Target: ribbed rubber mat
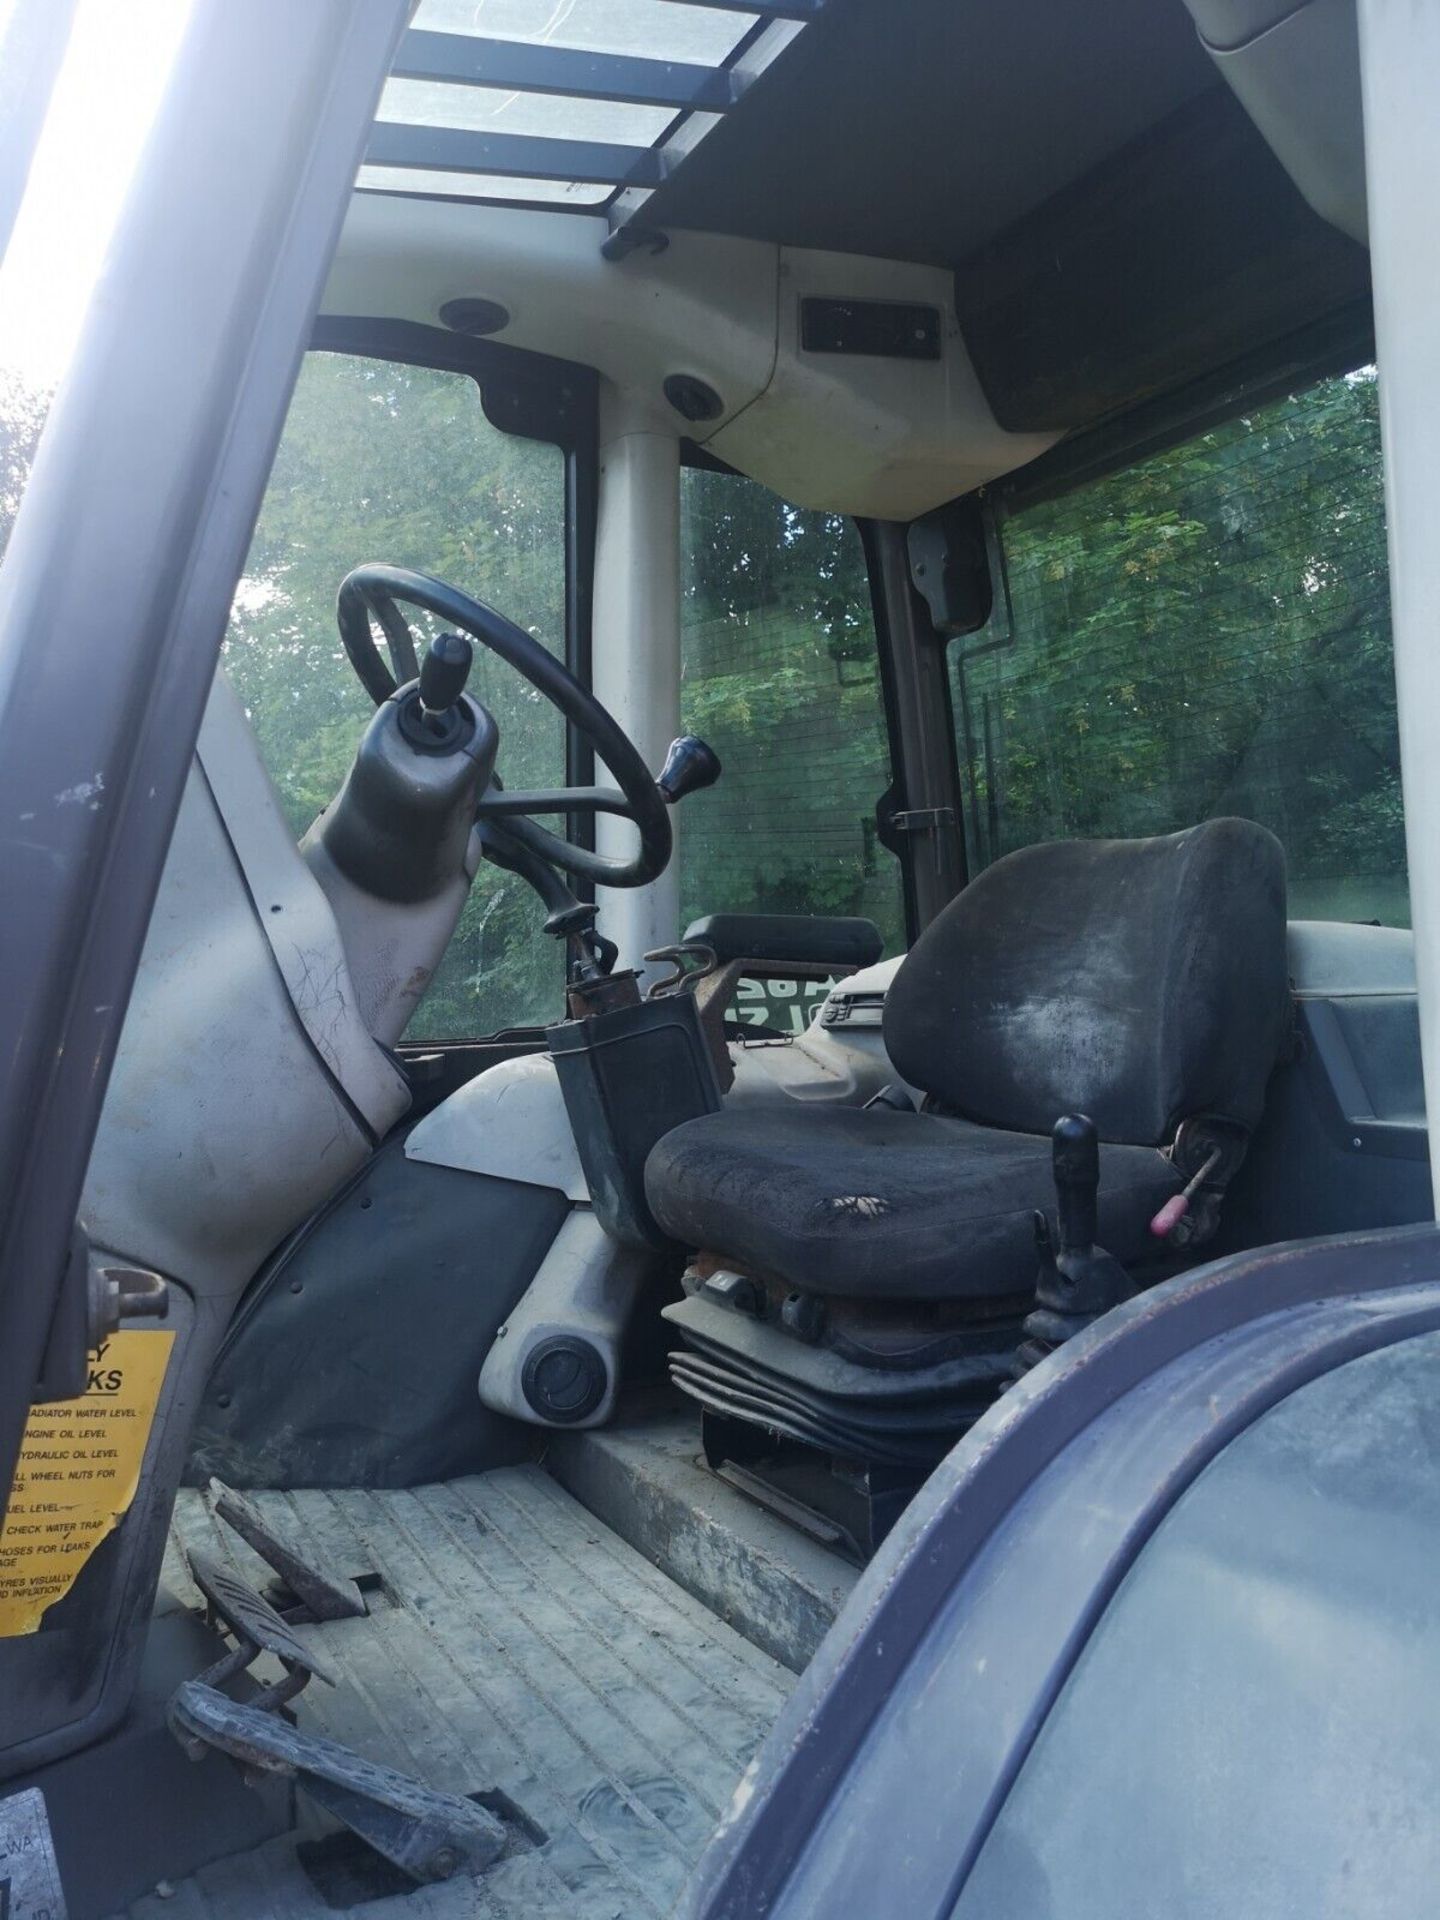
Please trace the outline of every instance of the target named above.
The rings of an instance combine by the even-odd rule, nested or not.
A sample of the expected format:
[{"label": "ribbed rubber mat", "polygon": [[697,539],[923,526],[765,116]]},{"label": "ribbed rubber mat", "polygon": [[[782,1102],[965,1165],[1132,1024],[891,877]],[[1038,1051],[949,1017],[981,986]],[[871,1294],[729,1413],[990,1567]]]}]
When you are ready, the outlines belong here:
[{"label": "ribbed rubber mat", "polygon": [[[668,1914],[750,1756],[777,1714],[793,1678],[605,1528],[537,1467],[524,1466],[412,1491],[323,1491],[251,1495],[273,1523],[311,1541],[336,1573],[380,1576],[369,1617],[300,1628],[340,1678],[334,1690],[314,1682],[298,1702],[300,1725],[450,1792],[500,1792],[520,1813],[513,1850],[480,1877],[369,1899],[353,1909],[370,1920],[520,1920],[603,1920]],[[309,1875],[295,1844],[328,1830],[312,1807],[303,1832],[212,1867],[131,1909],[134,1920],[322,1920],[335,1912]],[[167,1585],[195,1603],[181,1544],[228,1556],[252,1584],[265,1584],[269,1572],[211,1513],[201,1493],[184,1491],[177,1506],[166,1570]]]}]

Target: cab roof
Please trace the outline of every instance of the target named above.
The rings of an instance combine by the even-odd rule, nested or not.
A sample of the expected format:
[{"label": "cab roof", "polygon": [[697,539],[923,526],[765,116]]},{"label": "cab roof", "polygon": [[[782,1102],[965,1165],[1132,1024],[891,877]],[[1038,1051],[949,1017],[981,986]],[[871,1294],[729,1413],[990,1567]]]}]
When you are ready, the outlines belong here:
[{"label": "cab roof", "polygon": [[[757,0],[742,8],[707,0],[422,0],[384,93],[359,189],[603,216],[609,258],[685,230],[939,268],[953,275],[955,314],[995,422],[1009,433],[1075,431],[1315,330],[1341,329],[1352,352],[1368,331],[1369,257],[1363,244],[1314,209],[1293,149],[1266,118],[1276,74],[1327,73],[1324,98],[1281,104],[1294,121],[1344,122],[1353,31],[1334,27],[1350,0],[1106,0],[1102,7],[1050,0]],[[1262,66],[1258,104],[1249,66],[1303,15],[1324,25],[1328,50]]]}]

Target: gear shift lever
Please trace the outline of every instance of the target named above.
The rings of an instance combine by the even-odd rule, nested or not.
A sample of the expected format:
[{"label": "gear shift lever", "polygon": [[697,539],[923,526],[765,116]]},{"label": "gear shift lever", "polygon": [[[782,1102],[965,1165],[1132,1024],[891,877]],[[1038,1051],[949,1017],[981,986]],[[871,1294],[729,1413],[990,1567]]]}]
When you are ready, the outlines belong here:
[{"label": "gear shift lever", "polygon": [[1016,1355],[1016,1377],[1119,1302],[1131,1297],[1135,1289],[1123,1266],[1096,1242],[1098,1221],[1099,1145],[1095,1124],[1086,1116],[1072,1113],[1057,1120],[1052,1133],[1052,1170],[1057,1202],[1058,1250],[1052,1245],[1048,1222],[1042,1211],[1035,1214],[1035,1234],[1040,1261],[1035,1308],[1024,1322],[1022,1343]]}]

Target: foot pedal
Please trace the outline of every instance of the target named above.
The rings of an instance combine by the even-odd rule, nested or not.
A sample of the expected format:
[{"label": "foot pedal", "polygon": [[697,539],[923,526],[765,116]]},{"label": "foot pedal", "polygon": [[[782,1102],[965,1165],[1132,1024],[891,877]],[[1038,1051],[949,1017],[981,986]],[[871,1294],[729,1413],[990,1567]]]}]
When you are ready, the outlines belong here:
[{"label": "foot pedal", "polygon": [[398,1868],[420,1883],[447,1879],[463,1867],[475,1874],[491,1864],[505,1846],[505,1828],[487,1810],[466,1798],[433,1790],[400,1773],[368,1761],[336,1743],[304,1733],[277,1715],[234,1701],[201,1680],[183,1683],[170,1705],[170,1723],[185,1747],[222,1752],[249,1771],[287,1776]]},{"label": "foot pedal", "polygon": [[[183,1750],[196,1762],[213,1750],[225,1754],[249,1775],[266,1774],[289,1778],[404,1873],[421,1882],[445,1879],[466,1865],[475,1873],[495,1859],[505,1844],[505,1829],[487,1810],[468,1799],[431,1789],[401,1773],[368,1761],[332,1741],[300,1731],[283,1709],[315,1676],[333,1686],[335,1676],[270,1603],[229,1568],[200,1553],[189,1554],[190,1571],[207,1604],[208,1616],[225,1627],[237,1644],[196,1680],[183,1683],[170,1701],[168,1722]],[[271,1654],[284,1667],[284,1677],[243,1703],[220,1690],[263,1653]]]},{"label": "foot pedal", "polygon": [[316,1621],[328,1621],[365,1615],[368,1607],[354,1579],[338,1577],[317,1566],[274,1529],[254,1505],[213,1477],[209,1489],[214,1512],[260,1556]]},{"label": "foot pedal", "polygon": [[277,1657],[286,1670],[286,1677],[260,1695],[256,1704],[268,1711],[298,1694],[313,1675],[333,1686],[335,1678],[324,1661],[300,1640],[294,1630],[263,1596],[227,1567],[198,1552],[188,1555],[191,1573],[206,1602],[209,1617],[225,1627],[238,1644],[200,1678],[214,1688],[250,1666],[263,1650]]}]

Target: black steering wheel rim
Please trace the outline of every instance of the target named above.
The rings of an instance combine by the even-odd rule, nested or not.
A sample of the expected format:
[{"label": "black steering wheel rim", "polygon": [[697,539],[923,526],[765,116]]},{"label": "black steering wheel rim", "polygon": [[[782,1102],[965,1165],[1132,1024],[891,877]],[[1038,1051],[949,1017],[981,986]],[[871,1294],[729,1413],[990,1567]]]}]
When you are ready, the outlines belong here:
[{"label": "black steering wheel rim", "polygon": [[[434,576],[377,562],[353,569],[341,584],[337,598],[337,621],[342,642],[355,672],[378,707],[393,696],[401,683],[382,660],[373,636],[372,620],[382,628],[392,660],[409,681],[419,672],[414,640],[399,608],[400,602],[423,609],[495,653],[534,686],[592,746],[598,760],[610,771],[620,789],[566,788],[527,793],[492,790],[480,802],[477,816],[502,822],[505,833],[547,862],[594,884],[623,888],[648,884],[668,865],[673,842],[666,800],[636,747],[604,707],[559,660],[505,616]],[[640,834],[640,852],[628,860],[582,848],[539,825],[526,810],[538,812],[606,812],[630,819]]]}]

